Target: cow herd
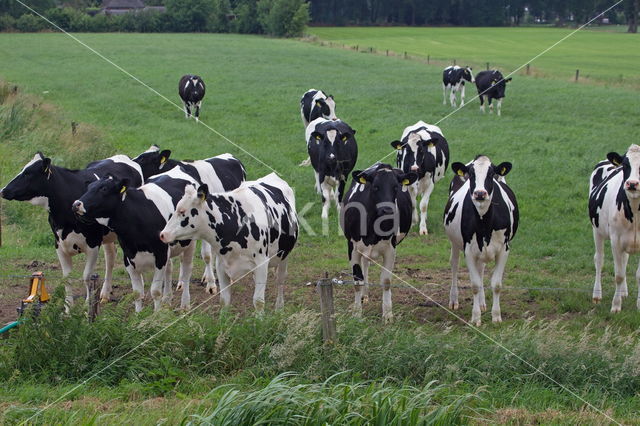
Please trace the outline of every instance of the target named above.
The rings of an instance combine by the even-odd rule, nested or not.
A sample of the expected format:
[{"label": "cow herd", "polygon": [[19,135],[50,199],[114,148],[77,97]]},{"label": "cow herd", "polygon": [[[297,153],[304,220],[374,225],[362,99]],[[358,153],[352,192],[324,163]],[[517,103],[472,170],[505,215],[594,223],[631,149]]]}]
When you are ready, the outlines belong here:
[{"label": "cow herd", "polygon": [[[101,244],[105,247],[105,277],[100,296],[103,301],[110,300],[117,240],[123,252],[124,264],[131,280],[136,312],[141,310],[144,297],[144,273],[153,272],[149,291],[156,310],[172,299],[172,257],[181,259],[177,289],[182,291],[180,308],[190,308],[189,285],[197,239],[202,241],[201,255],[205,265],[202,281],[211,295],[219,294],[224,305],[230,304],[230,285],[252,273],[254,282],[253,304],[257,312],[263,312],[269,267],[276,268],[277,295],[276,308],[283,307],[288,258],[298,239],[298,221],[294,191],[285,180],[273,173],[251,182],[246,180],[245,166],[229,153],[194,161],[179,161],[171,158],[171,151],[154,145],[133,159],[121,154],[91,163],[79,171],[53,165],[48,157],[38,152],[0,192],[3,199],[29,202],[46,208],[65,282],[67,305],[72,303],[72,288],[68,281],[74,254],[86,254],[83,278],[90,298],[89,280],[95,269]],[[300,164],[313,166],[316,190],[322,198],[322,220],[327,222],[331,201],[335,202],[345,240],[355,288],[354,314],[360,314],[369,294],[369,265],[381,257],[382,315],[385,322],[392,319],[391,283],[397,248],[415,224],[421,235],[427,235],[427,214],[429,199],[436,183],[443,178],[450,161],[449,145],[440,127],[420,121],[403,129],[400,138],[389,143],[396,153],[396,166],[378,162],[363,170],[354,170],[359,155],[355,129],[337,117],[334,97],[312,88],[301,97],[300,108],[309,158]],[[451,243],[451,283],[449,308],[458,309],[458,269],[460,253],[464,254],[473,291],[472,324],[481,325],[481,312],[486,310],[483,280],[486,263],[496,262],[490,281],[493,294],[492,321],[501,322],[500,293],[510,245],[518,229],[519,213],[516,197],[504,178],[513,169],[510,162],[495,164],[486,155],[479,155],[467,163],[452,162],[453,175],[443,217],[444,229]],[[594,303],[602,299],[601,281],[604,241],[610,239],[614,255],[616,291],[610,311],[620,312],[621,298],[628,295],[625,270],[629,254],[640,251],[638,221],[634,219],[640,209],[640,146],[632,145],[626,154],[609,153],[606,160],[598,163],[590,178],[589,214],[594,229],[596,277],[593,292]],[[470,67],[447,67],[443,74],[444,103],[449,88],[451,106],[456,106],[456,92],[460,92],[460,106],[464,105],[464,81],[475,82],[484,108],[483,96],[497,100],[498,115],[507,80],[497,71],[484,71],[474,76]],[[179,93],[184,102],[185,114],[198,120],[205,84],[199,76],[187,75],[180,80]],[[640,310],[640,265],[636,274],[639,288],[638,306]]]}]

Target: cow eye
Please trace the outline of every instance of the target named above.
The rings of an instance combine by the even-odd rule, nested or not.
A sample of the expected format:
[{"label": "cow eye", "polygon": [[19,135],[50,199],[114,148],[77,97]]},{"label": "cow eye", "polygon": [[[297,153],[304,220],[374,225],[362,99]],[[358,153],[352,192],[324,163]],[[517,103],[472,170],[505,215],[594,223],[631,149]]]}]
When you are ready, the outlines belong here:
[{"label": "cow eye", "polygon": [[185,209],[180,209],[178,212],[179,215],[184,216],[185,214]]}]

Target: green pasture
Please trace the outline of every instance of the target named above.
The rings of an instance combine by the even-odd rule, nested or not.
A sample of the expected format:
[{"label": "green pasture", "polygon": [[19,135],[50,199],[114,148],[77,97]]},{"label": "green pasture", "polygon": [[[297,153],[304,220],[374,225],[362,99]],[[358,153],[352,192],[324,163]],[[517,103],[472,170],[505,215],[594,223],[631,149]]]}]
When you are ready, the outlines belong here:
[{"label": "green pasture", "polygon": [[[304,285],[328,272],[333,277],[349,269],[344,238],[338,232],[336,211],[331,209],[329,233],[322,234],[319,197],[314,191],[312,169],[297,166],[306,156],[299,97],[312,86],[335,95],[338,116],[357,130],[358,168],[396,159],[389,142],[400,137],[403,128],[420,120],[435,124],[453,110],[442,104],[441,66],[288,40],[247,36],[200,34],[78,34],[80,39],[178,105],[177,81],[184,73],[199,73],[208,85],[201,120],[269,166],[263,164],[202,125],[184,119],[180,110],[69,38],[58,34],[0,34],[1,79],[19,87],[17,97],[0,93],[0,185],[6,184],[39,149],[53,158],[56,165],[75,167],[118,152],[134,156],[156,143],[179,159],[198,159],[230,151],[243,161],[251,179],[275,170],[295,188],[299,211],[312,202],[305,217],[315,236],[303,231],[290,259],[287,311],[254,321],[233,310],[236,319],[198,314],[178,330],[167,330],[158,344],[134,356],[144,367],[99,374],[86,394],[73,393],[48,413],[62,415],[66,422],[117,421],[130,414],[145,424],[165,418],[178,422],[192,414],[209,416],[229,383],[242,393],[225,403],[247,405],[242,398],[264,387],[279,374],[292,370],[300,375],[283,379],[287,386],[317,384],[348,369],[326,392],[344,392],[339,383],[348,383],[391,386],[399,399],[410,385],[432,395],[429,381],[436,380],[432,406],[464,403],[460,419],[446,410],[442,415],[456,422],[482,421],[600,423],[609,422],[557,384],[563,384],[619,421],[636,422],[640,411],[637,389],[640,368],[634,256],[628,269],[630,293],[619,316],[608,313],[614,286],[611,256],[607,253],[603,279],[604,303],[592,306],[593,245],[587,211],[588,178],[593,166],[610,151],[624,152],[631,143],[638,143],[640,99],[634,88],[570,82],[571,72],[578,67],[595,80],[616,84],[619,72],[635,88],[640,60],[627,51],[639,40],[626,34],[580,33],[551,53],[532,65],[553,79],[516,76],[508,87],[502,117],[480,113],[476,100],[439,123],[450,145],[451,161],[467,162],[481,152],[497,163],[510,160],[514,166],[507,180],[519,199],[521,222],[506,269],[502,326],[491,325],[488,312],[481,330],[549,374],[550,380],[465,326],[444,310],[428,305],[425,297],[409,290],[394,299],[395,325],[381,325],[379,295],[367,306],[363,320],[349,320],[350,288],[337,292],[341,341],[328,353],[319,344],[316,296]],[[10,407],[3,420],[21,421],[145,337],[144,331],[174,318],[173,314],[135,316],[125,308],[106,317],[95,329],[71,318],[51,316],[51,329],[38,326],[55,336],[34,347],[28,327],[0,345],[0,407]],[[518,65],[569,32],[553,29],[407,29],[310,28],[322,39],[426,55],[428,39],[445,57],[454,53],[459,63]],[[429,237],[419,236],[416,229],[398,249],[395,284],[409,283],[447,306],[449,245],[441,221],[451,172],[434,190],[429,208]],[[42,208],[2,200],[3,244],[0,250],[0,298],[6,301],[10,274],[28,273],[24,265],[34,260],[56,263],[53,240]],[[470,318],[470,289],[462,288],[461,317]],[[352,394],[369,411],[368,391],[354,390]],[[147,419],[133,406],[153,398]],[[39,353],[37,361],[16,360],[15,354]],[[478,53],[479,41],[491,48],[491,57]],[[52,334],[61,322],[75,332]],[[72,120],[80,124],[76,136],[70,132]],[[101,417],[100,404],[115,417]],[[119,261],[116,275],[127,278]],[[320,392],[315,388],[302,388],[301,392]],[[59,347],[74,348],[68,356]],[[198,259],[194,277],[202,271]]]},{"label": "green pasture", "polygon": [[505,75],[531,62],[531,75],[556,78],[560,80],[569,81],[575,78],[576,69],[580,70],[581,80],[639,88],[640,82],[637,51],[640,47],[640,38],[635,34],[580,30],[538,58],[531,61],[540,53],[572,33],[574,29],[524,27],[520,28],[460,28],[456,27],[438,28],[392,27],[385,28],[371,27],[313,27],[307,31],[323,40],[346,46],[357,46],[364,51],[371,47],[384,54],[387,49],[396,53],[420,57],[426,60],[428,56],[439,64],[453,64],[454,58],[460,66],[473,66],[474,71],[485,70],[487,61],[491,68],[499,68]]}]

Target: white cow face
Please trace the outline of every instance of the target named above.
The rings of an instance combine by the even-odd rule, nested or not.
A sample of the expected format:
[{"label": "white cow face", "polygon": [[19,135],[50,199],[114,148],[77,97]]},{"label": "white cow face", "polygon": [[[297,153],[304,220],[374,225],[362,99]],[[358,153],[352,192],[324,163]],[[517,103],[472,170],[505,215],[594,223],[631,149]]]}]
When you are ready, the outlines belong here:
[{"label": "white cow face", "polygon": [[208,191],[207,185],[203,185],[196,191],[195,187],[188,184],[185,188],[185,193],[182,198],[178,203],[174,212],[159,235],[161,241],[168,243],[178,240],[201,239],[200,232],[206,224],[204,223],[204,219],[207,215],[205,202]]},{"label": "white cow face", "polygon": [[488,157],[481,155],[475,158],[471,163],[467,165],[457,162],[452,164],[452,170],[460,176],[468,176],[469,185],[469,191],[473,203],[476,209],[481,216],[487,212],[491,204],[494,188],[495,181],[501,176],[508,174],[512,167],[512,163],[504,162],[497,166],[493,165]]},{"label": "white cow face", "polygon": [[626,194],[629,199],[636,199],[640,198],[640,145],[632,144],[624,157],[614,152],[610,152],[607,157],[614,165],[622,167],[623,175],[623,186]]}]

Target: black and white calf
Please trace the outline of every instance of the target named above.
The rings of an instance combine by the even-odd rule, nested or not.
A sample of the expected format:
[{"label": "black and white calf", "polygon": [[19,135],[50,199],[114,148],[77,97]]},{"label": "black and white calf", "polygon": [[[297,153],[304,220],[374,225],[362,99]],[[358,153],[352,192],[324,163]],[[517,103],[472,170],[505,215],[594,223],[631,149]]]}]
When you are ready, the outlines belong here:
[{"label": "black and white calf", "polygon": [[311,122],[318,118],[323,118],[329,120],[336,120],[335,109],[335,102],[332,95],[326,95],[322,90],[310,89],[302,97],[300,103],[301,117],[306,130],[310,122]]},{"label": "black and white calf", "polygon": [[[614,263],[616,290],[612,301],[611,312],[620,312],[622,304],[622,298],[628,296],[628,289],[626,279],[626,270],[629,254],[640,252],[640,227],[638,223],[640,219],[640,146],[632,144],[624,156],[612,152],[607,155],[608,161],[599,163],[592,174],[590,181],[589,212],[592,225],[595,245],[595,253],[594,260],[596,272],[593,294],[593,301],[598,302],[602,300],[601,275],[604,258],[604,240],[611,240]],[[639,290],[636,306],[640,310],[640,264],[636,272],[636,278]]]},{"label": "black and white calf", "polygon": [[205,94],[205,84],[201,77],[196,75],[184,75],[179,82],[178,92],[184,104],[185,118],[189,118],[192,114],[196,121],[196,123],[199,119],[199,114],[202,100]]},{"label": "black and white calf", "polygon": [[230,304],[230,284],[253,272],[255,286],[253,300],[254,306],[259,314],[264,310],[265,291],[269,267],[275,267],[277,271],[278,294],[275,308],[281,308],[284,304],[284,281],[286,277],[288,256],[297,241],[298,225],[293,189],[283,180],[273,173],[258,180],[243,183],[240,187],[230,192],[209,195],[207,185],[201,185],[197,191],[194,186],[188,186],[183,197],[177,205],[175,213],[160,234],[160,240],[170,242],[181,239],[193,238],[205,240],[210,243],[217,254],[216,270],[220,284],[221,301],[226,305]]},{"label": "black and white calf", "polygon": [[[84,170],[71,170],[51,164],[51,160],[39,152],[5,188],[1,189],[1,196],[8,200],[26,201],[44,207],[48,212],[49,223],[54,234],[56,251],[62,270],[63,277],[67,278],[72,269],[72,257],[80,253],[85,253],[86,260],[83,276],[89,299],[89,280],[95,270],[100,246],[104,243],[106,268],[104,282],[101,292],[101,298],[104,302],[109,299],[111,291],[112,272],[116,256],[115,235],[109,229],[95,222],[78,220],[72,211],[71,207],[75,199],[84,193],[89,183],[106,173],[125,178],[138,185],[142,183],[142,174],[139,166],[125,155],[118,155],[102,160],[90,163]],[[68,306],[73,302],[71,285],[65,281],[66,299]]]},{"label": "black and white calf", "polygon": [[460,107],[464,106],[465,92],[465,80],[471,83],[475,82],[472,69],[471,67],[464,67],[464,68],[457,66],[450,66],[444,69],[443,74],[443,105],[446,105],[447,100],[446,97],[446,93],[447,89],[450,89],[450,103],[452,107],[456,107],[456,94],[459,90],[461,94],[460,99]]},{"label": "black and white calf", "polygon": [[123,250],[125,267],[130,276],[134,293],[136,313],[141,311],[144,294],[143,273],[149,270],[154,271],[150,292],[154,302],[154,310],[160,309],[162,301],[169,304],[171,296],[171,257],[181,256],[180,282],[183,289],[181,308],[185,309],[189,308],[189,282],[191,274],[195,241],[182,241],[170,246],[158,240],[157,236],[173,213],[176,204],[183,194],[185,186],[197,184],[195,180],[177,167],[162,174],[154,176],[141,186],[132,185],[130,181],[107,175],[89,185],[86,192],[73,203],[73,210],[79,216],[96,220],[114,231]]},{"label": "black and white calf", "polygon": [[377,163],[363,171],[354,171],[352,184],[345,197],[341,215],[341,226],[348,243],[348,254],[355,283],[355,294],[354,311],[356,315],[361,315],[363,298],[368,299],[368,270],[370,261],[377,257],[383,257],[382,270],[380,280],[383,287],[382,310],[384,321],[392,320],[391,277],[395,261],[396,247],[406,236],[411,226],[412,204],[408,188],[419,178],[415,172],[406,173],[387,164]]},{"label": "black and white calf", "polygon": [[312,166],[315,170],[316,186],[317,192],[321,194],[323,203],[322,218],[327,219],[331,200],[334,200],[339,211],[347,179],[357,161],[358,149],[354,130],[346,123],[341,120],[327,120],[319,117],[308,125],[306,132],[307,147]]},{"label": "black and white calf", "polygon": [[417,196],[421,194],[420,211],[420,234],[426,236],[428,232],[426,223],[428,203],[435,184],[444,177],[449,159],[449,151],[448,144],[439,127],[420,121],[415,124],[404,129],[401,140],[391,141],[391,146],[398,150],[397,157],[397,166],[406,173],[413,172],[418,174],[418,181],[409,188],[414,209],[412,224],[418,223]]},{"label": "black and white calf", "polygon": [[484,99],[485,95],[487,98],[491,114],[493,111],[492,99],[497,99],[497,115],[501,115],[501,107],[502,101],[505,96],[506,87],[506,83],[512,81],[511,77],[504,79],[503,75],[497,70],[489,70],[485,71],[482,71],[476,75],[475,81],[480,101],[480,110],[485,113]]},{"label": "black and white calf", "polygon": [[449,307],[454,310],[459,308],[457,279],[460,250],[464,253],[471,281],[474,297],[471,322],[477,326],[481,325],[481,311],[486,310],[483,282],[485,266],[487,262],[496,261],[491,280],[493,295],[492,322],[501,322],[500,297],[503,276],[510,248],[510,244],[518,228],[519,213],[515,195],[502,178],[511,170],[511,163],[504,162],[497,166],[493,165],[487,156],[478,156],[470,164],[452,163],[452,169],[457,174],[452,181],[449,197],[444,214],[444,222],[445,230],[451,242],[451,258],[452,280]]},{"label": "black and white calf", "polygon": [[[206,184],[211,192],[225,192],[237,188],[246,178],[246,172],[242,163],[230,154],[226,153],[203,160],[189,161],[180,161],[172,159],[170,150],[160,150],[157,145],[152,145],[148,150],[133,159],[140,165],[145,179],[171,169],[178,167],[197,181],[198,184]],[[201,248],[201,256],[205,263],[205,268],[202,280],[206,285],[206,291],[211,294],[217,293],[217,285],[215,277],[215,258],[212,254],[211,247],[206,241],[202,241]]]}]

